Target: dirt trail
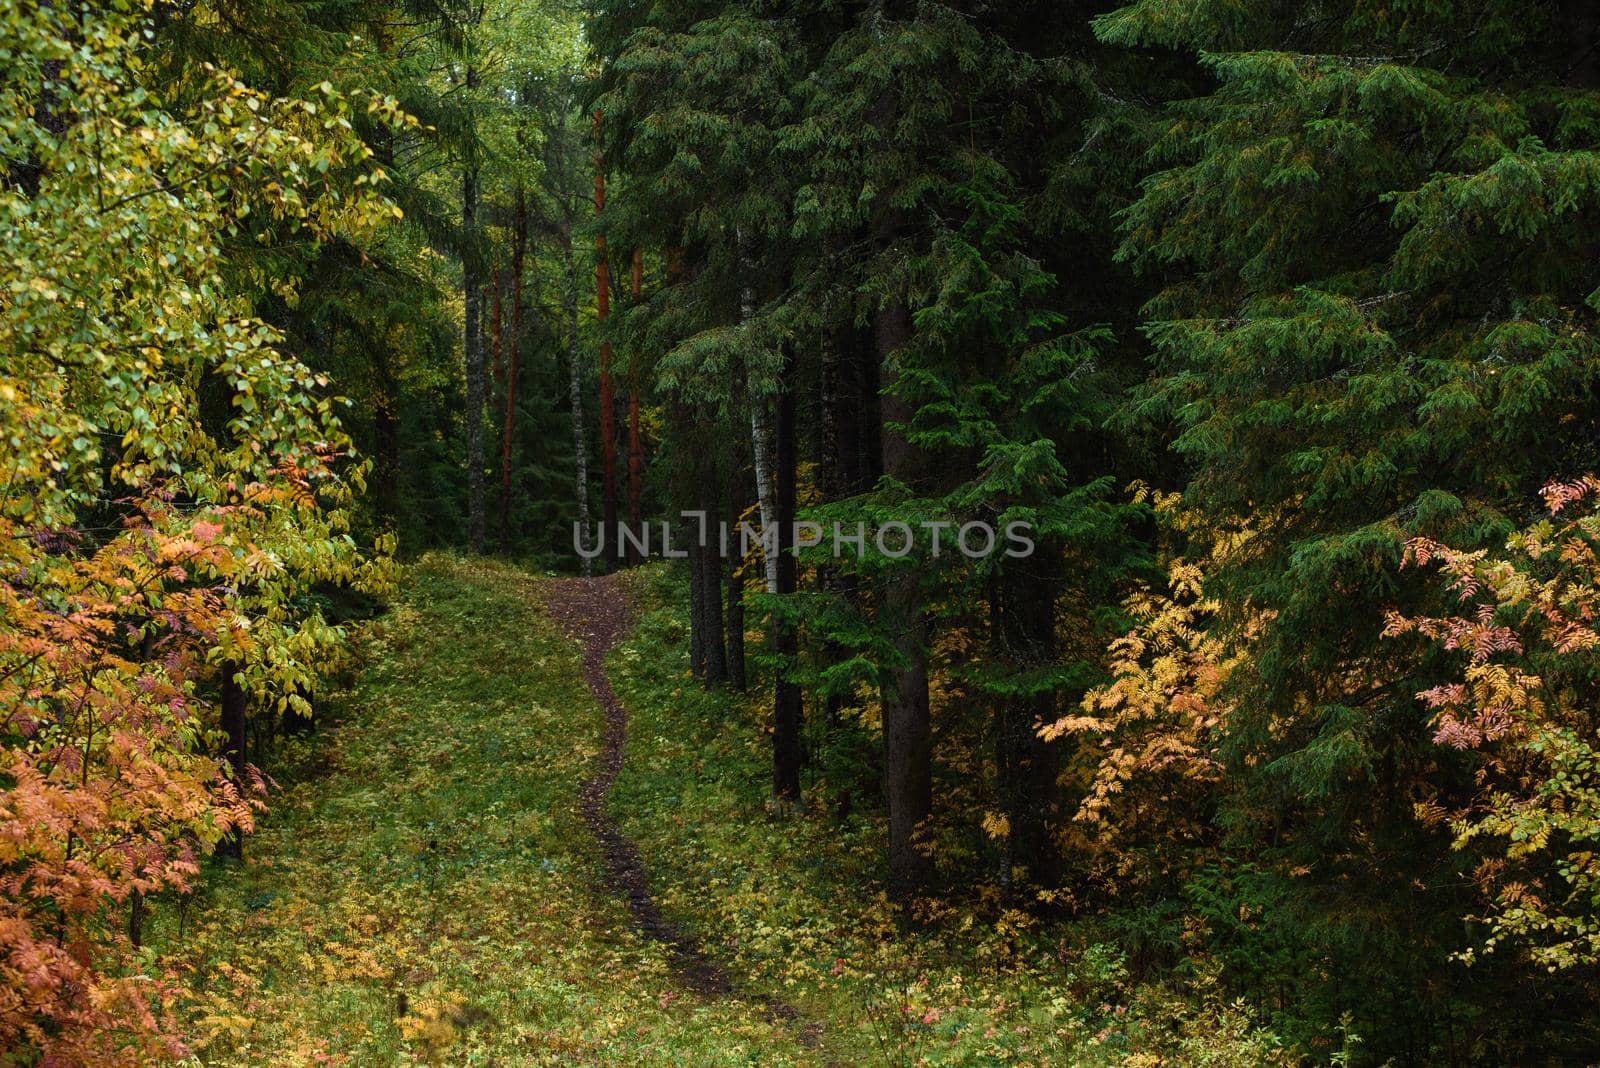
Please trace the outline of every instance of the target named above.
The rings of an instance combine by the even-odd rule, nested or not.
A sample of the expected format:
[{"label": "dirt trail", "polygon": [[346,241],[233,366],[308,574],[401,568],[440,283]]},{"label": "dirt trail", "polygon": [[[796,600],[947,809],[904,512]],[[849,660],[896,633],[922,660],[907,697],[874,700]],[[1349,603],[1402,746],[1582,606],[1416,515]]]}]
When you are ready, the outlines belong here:
[{"label": "dirt trail", "polygon": [[[687,986],[704,996],[719,997],[737,993],[734,981],[724,969],[709,958],[696,939],[665,920],[652,894],[643,860],[635,843],[621,832],[607,807],[607,794],[623,767],[628,718],[607,677],[604,666],[606,654],[624,639],[631,627],[632,614],[624,583],[619,576],[555,580],[548,583],[545,604],[550,615],[584,650],[583,676],[605,715],[605,739],[593,773],[580,784],[579,810],[599,844],[609,870],[609,887],[626,901],[640,932],[669,949],[675,969]],[[797,1040],[809,1049],[819,1045],[821,1030],[815,1023],[803,1023],[794,1007],[764,995],[755,997],[773,1018],[795,1027]]]},{"label": "dirt trail", "polygon": [[727,975],[707,958],[695,939],[665,921],[652,894],[637,846],[620,831],[608,810],[606,798],[623,765],[628,719],[605,674],[604,660],[608,652],[624,638],[630,628],[631,614],[625,589],[614,575],[600,578],[559,580],[551,583],[546,603],[551,616],[584,647],[583,676],[605,714],[605,740],[593,773],[580,784],[579,809],[600,846],[610,872],[610,888],[625,899],[641,932],[668,947],[685,982],[698,992],[710,995],[730,994],[732,987]]}]

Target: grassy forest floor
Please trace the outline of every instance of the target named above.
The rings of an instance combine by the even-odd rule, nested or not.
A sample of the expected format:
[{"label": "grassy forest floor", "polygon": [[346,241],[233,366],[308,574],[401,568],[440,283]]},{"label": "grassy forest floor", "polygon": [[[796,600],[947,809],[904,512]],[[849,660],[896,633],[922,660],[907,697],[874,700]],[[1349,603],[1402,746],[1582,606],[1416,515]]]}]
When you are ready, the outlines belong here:
[{"label": "grassy forest floor", "polygon": [[656,901],[672,927],[694,937],[728,980],[726,993],[683,981],[669,948],[639,932],[576,801],[601,749],[605,721],[582,675],[582,653],[543,609],[549,582],[495,562],[432,556],[414,567],[393,610],[360,629],[358,678],[327,703],[322,730],[286,742],[272,764],[280,784],[243,865],[215,865],[189,903],[155,902],[149,952],[180,973],[204,1065],[393,1065],[1264,1064],[1278,1055],[1275,1043],[1200,985],[1179,993],[1131,984],[1114,948],[1008,921],[952,914],[910,934],[875,888],[882,829],[870,811],[841,821],[826,813],[778,814],[769,809],[760,702],[701,692],[687,677],[686,632],[661,571],[644,571],[623,580],[638,624],[606,659],[606,671],[630,718],[624,764],[608,799],[619,830],[637,844]]}]

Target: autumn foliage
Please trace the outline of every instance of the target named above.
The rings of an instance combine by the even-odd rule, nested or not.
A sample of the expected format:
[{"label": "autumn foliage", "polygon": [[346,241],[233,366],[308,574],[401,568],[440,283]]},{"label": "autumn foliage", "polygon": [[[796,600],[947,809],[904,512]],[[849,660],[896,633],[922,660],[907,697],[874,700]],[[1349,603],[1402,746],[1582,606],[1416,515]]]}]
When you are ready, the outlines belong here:
[{"label": "autumn foliage", "polygon": [[141,895],[184,890],[222,839],[248,830],[263,795],[262,777],[241,761],[226,761],[214,705],[224,671],[267,715],[305,697],[338,633],[305,594],[314,582],[382,585],[386,547],[366,558],[349,537],[345,509],[361,479],[319,380],[281,348],[278,332],[255,318],[228,271],[227,240],[246,234],[264,246],[291,232],[312,240],[365,228],[390,210],[370,189],[367,151],[350,132],[346,103],[330,94],[315,103],[270,98],[213,69],[170,105],[141,87],[143,4],[0,12],[8,53],[0,83],[0,146],[13,178],[0,189],[0,425],[0,857],[0,1051],[0,1063],[100,1066],[149,1063],[181,1054],[168,985],[137,948]]},{"label": "autumn foliage", "polygon": [[1588,475],[1576,481],[1550,483],[1542,492],[1548,515],[1511,537],[1503,554],[1456,550],[1426,538],[1411,541],[1407,561],[1436,568],[1459,603],[1455,614],[1437,617],[1389,616],[1387,635],[1422,634],[1461,660],[1457,679],[1418,694],[1433,716],[1434,740],[1440,746],[1482,754],[1474,790],[1464,797],[1431,799],[1416,806],[1424,821],[1449,824],[1456,847],[1480,856],[1474,877],[1485,893],[1487,934],[1479,945],[1463,951],[1466,958],[1504,946],[1526,952],[1532,961],[1550,970],[1600,962],[1600,928],[1593,911],[1600,888],[1600,750],[1595,743],[1597,681],[1592,651],[1600,644],[1600,480]]}]

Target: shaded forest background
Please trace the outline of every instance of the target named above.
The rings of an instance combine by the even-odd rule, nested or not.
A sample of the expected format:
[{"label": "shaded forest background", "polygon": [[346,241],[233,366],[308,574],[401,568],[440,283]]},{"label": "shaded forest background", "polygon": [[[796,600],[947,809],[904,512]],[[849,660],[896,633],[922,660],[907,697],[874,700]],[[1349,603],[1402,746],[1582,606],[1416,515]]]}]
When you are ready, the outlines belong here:
[{"label": "shaded forest background", "polygon": [[[735,559],[696,549],[676,570],[697,682],[768,700],[774,817],[882,821],[880,888],[900,906],[906,938],[957,914],[1039,930],[1089,930],[1121,947],[1135,976],[1209,976],[1310,1061],[1351,1056],[1335,1036],[1358,1032],[1361,1064],[1586,1063],[1600,1046],[1594,1007],[1600,958],[1600,755],[1596,752],[1600,398],[1600,8],[1570,0],[989,2],[919,0],[560,3],[556,0],[204,0],[83,6],[20,0],[3,8],[5,445],[0,823],[0,1038],[32,1053],[57,1047],[93,1064],[110,1021],[161,1035],[159,1007],[111,980],[138,953],[141,896],[183,889],[207,852],[238,853],[267,792],[251,755],[311,714],[351,618],[375,610],[401,561],[442,546],[577,573],[576,537],[701,510],[716,522],[1031,525],[1039,549],[1027,558],[800,548]],[[638,564],[608,536],[603,571]]]}]

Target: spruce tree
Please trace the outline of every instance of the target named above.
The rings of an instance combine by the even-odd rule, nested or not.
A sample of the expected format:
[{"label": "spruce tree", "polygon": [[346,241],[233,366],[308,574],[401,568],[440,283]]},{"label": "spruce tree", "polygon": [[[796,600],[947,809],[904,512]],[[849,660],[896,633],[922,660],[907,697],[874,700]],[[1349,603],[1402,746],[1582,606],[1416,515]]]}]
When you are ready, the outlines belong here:
[{"label": "spruce tree", "polygon": [[[1202,95],[1171,104],[1149,152],[1156,166],[1125,218],[1121,257],[1166,282],[1146,312],[1158,373],[1126,408],[1129,426],[1171,426],[1188,477],[1184,500],[1217,531],[1247,529],[1251,540],[1206,587],[1226,605],[1224,624],[1249,649],[1223,751],[1234,786],[1223,799],[1231,859],[1193,892],[1212,917],[1267,907],[1267,922],[1229,936],[1229,959],[1285,990],[1303,1018],[1324,1029],[1351,1007],[1374,1056],[1429,1057],[1455,1034],[1446,955],[1459,946],[1464,880],[1443,836],[1414,821],[1415,802],[1466,788],[1472,766],[1433,745],[1415,694],[1437,681],[1425,664],[1378,644],[1385,607],[1422,611],[1428,594],[1398,571],[1406,538],[1423,534],[1469,548],[1500,543],[1544,479],[1590,468],[1595,429],[1597,136],[1596,11],[1583,5],[1486,3],[1280,5],[1144,0],[1099,18],[1096,28],[1106,42],[1190,52],[1215,80]],[[1486,1026],[1514,1035],[1534,1010],[1554,1010],[1557,990],[1518,985],[1529,1010]],[[1490,965],[1471,980],[1506,997],[1511,978]]]}]

